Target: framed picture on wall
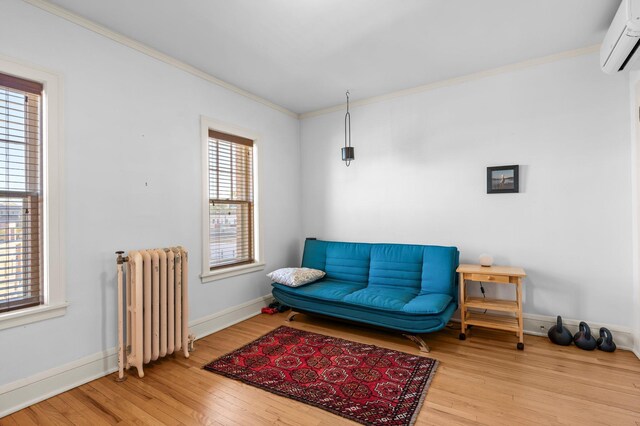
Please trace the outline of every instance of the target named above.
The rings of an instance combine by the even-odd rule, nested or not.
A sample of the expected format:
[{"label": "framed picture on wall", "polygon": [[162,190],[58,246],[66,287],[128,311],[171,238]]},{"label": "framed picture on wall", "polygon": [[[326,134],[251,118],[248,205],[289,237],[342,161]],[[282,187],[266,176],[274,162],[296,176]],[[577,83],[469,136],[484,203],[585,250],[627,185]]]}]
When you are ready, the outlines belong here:
[{"label": "framed picture on wall", "polygon": [[501,166],[487,167],[487,194],[500,193],[519,193],[519,165],[509,165],[507,166]]}]

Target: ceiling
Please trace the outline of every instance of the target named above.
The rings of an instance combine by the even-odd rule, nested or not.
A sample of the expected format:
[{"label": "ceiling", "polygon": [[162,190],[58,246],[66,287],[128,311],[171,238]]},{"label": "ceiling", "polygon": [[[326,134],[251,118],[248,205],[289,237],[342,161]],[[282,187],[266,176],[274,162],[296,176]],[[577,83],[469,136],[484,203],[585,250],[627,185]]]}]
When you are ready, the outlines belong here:
[{"label": "ceiling", "polygon": [[216,77],[297,113],[304,113],[343,103],[345,90],[350,89],[353,101],[473,73],[525,60],[600,43],[619,4],[620,0],[283,0],[51,0],[55,4],[194,66]]}]

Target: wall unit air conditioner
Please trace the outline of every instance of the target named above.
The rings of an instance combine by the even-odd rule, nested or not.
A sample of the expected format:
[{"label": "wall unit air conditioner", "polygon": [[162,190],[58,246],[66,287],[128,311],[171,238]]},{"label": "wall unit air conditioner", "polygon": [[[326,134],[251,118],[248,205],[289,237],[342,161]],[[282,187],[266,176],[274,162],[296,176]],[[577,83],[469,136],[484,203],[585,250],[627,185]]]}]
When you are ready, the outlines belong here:
[{"label": "wall unit air conditioner", "polygon": [[600,62],[602,69],[605,73],[612,74],[630,68],[631,65],[640,54],[640,0],[623,0],[619,7],[617,12],[605,37],[600,49]]}]

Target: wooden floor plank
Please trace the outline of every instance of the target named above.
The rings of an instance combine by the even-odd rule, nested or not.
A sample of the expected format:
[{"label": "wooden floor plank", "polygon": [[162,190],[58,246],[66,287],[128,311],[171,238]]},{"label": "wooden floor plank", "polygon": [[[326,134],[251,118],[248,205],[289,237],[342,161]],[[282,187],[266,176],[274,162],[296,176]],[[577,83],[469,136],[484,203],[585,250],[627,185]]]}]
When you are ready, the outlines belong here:
[{"label": "wooden floor plank", "polygon": [[[116,414],[110,407],[104,406],[87,395],[85,390],[91,387],[88,385],[84,385],[73,389],[67,392],[71,397],[79,401],[84,407],[84,409],[88,410],[109,424],[119,424],[123,419]],[[58,395],[54,398],[60,397]]]},{"label": "wooden floor plank", "polygon": [[55,426],[60,425],[65,423],[62,421],[58,418],[53,417],[49,417],[48,413],[48,406],[47,408],[48,401],[43,401],[42,403],[30,406],[26,410],[32,414],[31,418],[35,419],[35,423],[39,425],[48,426]]},{"label": "wooden floor plank", "polygon": [[140,393],[151,397],[155,399],[165,412],[169,413],[175,418],[185,424],[204,424],[209,425],[216,424],[214,419],[204,414],[181,403],[165,393],[161,390],[140,380],[128,380],[118,384],[127,389],[133,393]]},{"label": "wooden floor plank", "polygon": [[75,424],[79,424],[79,422],[88,423],[90,422],[87,419],[83,418],[80,412],[77,412],[70,407],[63,399],[59,398],[51,398],[45,401],[50,404],[52,408],[56,410],[59,414],[63,416],[67,423]]},{"label": "wooden floor plank", "polygon": [[[101,415],[102,411],[97,413],[74,396],[73,396],[71,392],[66,392],[49,399],[54,407],[58,400],[65,403],[74,414],[74,416],[81,416],[77,423],[75,419],[67,415],[71,422],[79,426],[89,424],[99,426],[103,426],[117,423],[106,416]],[[85,418],[88,421],[84,421]]]},{"label": "wooden floor plank", "polygon": [[33,409],[37,413],[39,422],[41,424],[66,425],[70,424],[70,420],[60,411],[52,405],[50,400],[45,400],[38,404],[34,405],[29,408]]},{"label": "wooden floor plank", "polygon": [[90,385],[95,389],[121,408],[124,411],[130,413],[133,418],[139,419],[146,423],[154,424],[159,423],[170,426],[180,426],[182,423],[172,417],[156,406],[150,398],[143,398],[136,394],[131,393],[124,387],[113,381],[94,381]]},{"label": "wooden floor plank", "polygon": [[0,424],[6,426],[18,426],[20,425],[16,419],[12,416],[7,416],[1,419],[0,420]]},{"label": "wooden floor plank", "polygon": [[[525,351],[515,350],[516,337],[511,333],[474,328],[465,342],[457,339],[458,331],[454,325],[439,332],[424,336],[432,351],[428,356],[439,360],[440,364],[415,425],[526,425],[555,424],[568,425],[603,424],[640,426],[640,361],[629,351],[610,353],[582,351],[576,348],[552,345],[546,338],[525,336]],[[415,354],[421,354],[407,339],[395,334],[299,314],[291,324],[285,322],[286,314],[259,315],[197,341],[195,350],[187,360],[179,353],[144,366],[145,378],[139,379],[134,368],[123,383],[114,382],[115,374],[96,380],[0,419],[0,425],[84,424],[99,425],[119,424],[220,425],[301,425],[334,426],[354,423],[320,409],[291,400],[204,370],[203,365],[250,342],[280,325],[284,325]]]}]

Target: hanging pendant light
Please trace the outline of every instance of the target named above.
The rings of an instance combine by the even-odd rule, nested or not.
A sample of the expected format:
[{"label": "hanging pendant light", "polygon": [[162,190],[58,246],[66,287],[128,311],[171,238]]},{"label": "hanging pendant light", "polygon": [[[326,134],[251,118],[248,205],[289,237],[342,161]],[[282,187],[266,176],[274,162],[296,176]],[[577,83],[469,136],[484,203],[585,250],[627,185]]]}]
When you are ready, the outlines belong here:
[{"label": "hanging pendant light", "polygon": [[347,104],[347,111],[345,117],[345,143],[342,149],[342,160],[346,162],[346,166],[348,167],[351,161],[355,160],[354,153],[354,149],[351,145],[351,128],[350,123],[349,100],[349,91],[346,92]]}]

